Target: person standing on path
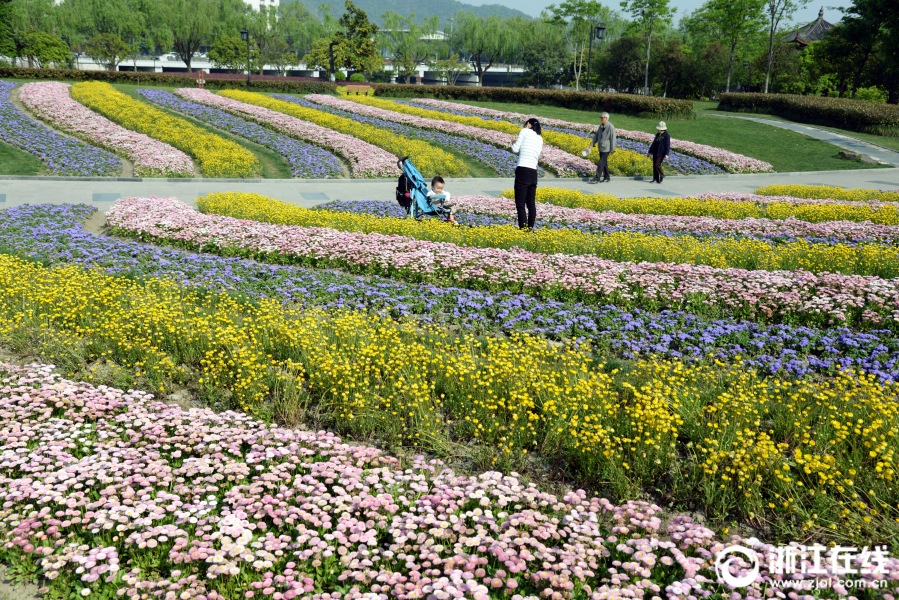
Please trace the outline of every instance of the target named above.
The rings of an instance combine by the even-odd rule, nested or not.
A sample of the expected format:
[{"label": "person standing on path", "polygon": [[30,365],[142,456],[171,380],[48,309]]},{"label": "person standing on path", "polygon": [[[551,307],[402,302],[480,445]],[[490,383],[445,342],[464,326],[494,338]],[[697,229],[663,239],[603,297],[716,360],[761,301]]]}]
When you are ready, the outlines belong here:
[{"label": "person standing on path", "polygon": [[518,224],[519,228],[533,229],[536,218],[536,206],[535,202],[538,177],[537,172],[538,160],[543,147],[543,141],[540,123],[536,118],[530,118],[523,129],[519,133],[517,138],[512,147],[512,152],[519,154],[518,164],[515,171],[514,190]]},{"label": "person standing on path", "polygon": [[616,151],[616,131],[613,125],[609,121],[609,113],[603,112],[601,116],[601,123],[597,130],[593,136],[590,145],[581,153],[584,157],[588,156],[591,146],[597,146],[600,156],[595,177],[588,181],[591,184],[610,181],[608,166],[608,157]]},{"label": "person standing on path", "polygon": [[657,126],[657,134],[648,151],[647,156],[652,156],[653,160],[653,179],[652,183],[662,183],[665,176],[662,165],[663,161],[667,159],[670,152],[670,136],[667,131],[667,126],[663,120]]}]

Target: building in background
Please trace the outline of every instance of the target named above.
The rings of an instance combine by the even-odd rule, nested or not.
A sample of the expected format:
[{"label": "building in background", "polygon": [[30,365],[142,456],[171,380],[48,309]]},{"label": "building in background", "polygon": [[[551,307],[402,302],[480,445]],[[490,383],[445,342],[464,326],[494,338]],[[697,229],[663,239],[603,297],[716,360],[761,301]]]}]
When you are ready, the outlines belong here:
[{"label": "building in background", "polygon": [[258,12],[261,7],[278,7],[280,4],[280,0],[244,0],[246,4],[250,6],[254,10]]}]

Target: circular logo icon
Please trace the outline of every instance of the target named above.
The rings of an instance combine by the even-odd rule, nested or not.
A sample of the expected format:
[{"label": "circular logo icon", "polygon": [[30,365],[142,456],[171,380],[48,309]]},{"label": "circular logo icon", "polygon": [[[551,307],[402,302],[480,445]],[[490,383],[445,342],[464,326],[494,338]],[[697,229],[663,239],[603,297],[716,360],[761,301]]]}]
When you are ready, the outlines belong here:
[{"label": "circular logo icon", "polygon": [[[752,549],[739,545],[732,545],[724,548],[716,557],[714,567],[719,580],[734,587],[745,587],[754,582],[760,571],[759,561],[757,553]],[[751,565],[750,571],[741,576],[734,575],[730,569],[732,563],[736,561],[739,555],[743,555],[745,561]]]}]

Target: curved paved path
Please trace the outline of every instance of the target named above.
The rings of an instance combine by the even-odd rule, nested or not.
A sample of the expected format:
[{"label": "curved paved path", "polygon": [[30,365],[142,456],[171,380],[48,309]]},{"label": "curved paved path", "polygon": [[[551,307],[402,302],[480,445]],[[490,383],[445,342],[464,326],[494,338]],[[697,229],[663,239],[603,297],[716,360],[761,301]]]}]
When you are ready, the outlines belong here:
[{"label": "curved paved path", "polygon": [[[197,197],[216,191],[238,191],[258,193],[308,207],[332,200],[394,199],[396,179],[360,180],[243,180],[195,179],[23,177],[0,176],[0,209],[27,203],[88,203],[105,210],[119,197],[140,196],[174,197],[192,204]],[[879,189],[899,189],[899,168],[871,168],[853,170],[737,175],[691,176],[670,176],[660,185],[652,184],[649,177],[641,178],[613,177],[611,183],[589,185],[586,178],[542,179],[539,185],[613,194],[621,197],[682,196],[711,192],[750,192],[757,187],[772,184],[821,184],[846,187],[861,187]],[[448,179],[446,188],[454,195],[498,195],[502,189],[511,189],[513,182],[512,178]]]},{"label": "curved paved path", "polygon": [[761,117],[755,117],[727,114],[720,114],[710,111],[701,114],[717,117],[748,120],[789,130],[813,137],[850,151],[867,155],[883,163],[899,167],[899,152],[858,138],[809,125],[785,121],[772,120]]}]

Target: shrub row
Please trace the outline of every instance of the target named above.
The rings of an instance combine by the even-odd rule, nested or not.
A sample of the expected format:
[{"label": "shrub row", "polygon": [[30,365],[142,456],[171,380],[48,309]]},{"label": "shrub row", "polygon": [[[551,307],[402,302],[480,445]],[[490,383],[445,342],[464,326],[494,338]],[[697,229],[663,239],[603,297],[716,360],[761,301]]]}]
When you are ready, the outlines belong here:
[{"label": "shrub row", "polygon": [[796,121],[858,131],[882,136],[899,136],[899,106],[867,101],[825,97],[753,93],[730,93],[721,95],[719,110],[775,114]]},{"label": "shrub row", "polygon": [[[567,108],[594,111],[606,111],[654,118],[681,119],[692,117],[693,101],[626,94],[515,88],[386,84],[371,84],[377,95],[395,97],[435,97],[439,98],[552,105]],[[116,71],[97,71],[58,69],[35,69],[15,67],[0,67],[0,78],[21,78],[67,80],[90,80],[114,83],[136,83],[138,79],[145,82],[177,86],[195,86],[196,73],[160,73]],[[297,93],[328,93],[332,91],[329,83],[313,78],[306,78],[253,75],[249,87]],[[246,88],[245,76],[237,74],[206,74],[206,86],[216,88]]]},{"label": "shrub row", "polygon": [[396,97],[429,97],[477,101],[510,102],[525,104],[542,104],[580,110],[605,111],[653,118],[684,119],[693,117],[693,101],[627,94],[518,88],[415,85],[393,84],[376,86],[376,95]]},{"label": "shrub row", "polygon": [[[0,78],[5,79],[19,78],[88,81],[101,81],[111,83],[134,83],[141,82],[183,87],[196,87],[197,73],[165,73],[114,71],[98,71],[59,69],[37,69],[13,67],[0,67]],[[280,77],[276,76],[252,75],[250,87],[262,89],[296,93],[330,93],[329,83],[315,78]],[[207,74],[205,78],[207,88],[247,88],[246,75],[232,74]]]}]

